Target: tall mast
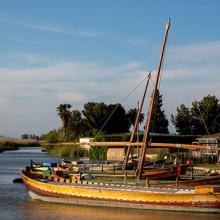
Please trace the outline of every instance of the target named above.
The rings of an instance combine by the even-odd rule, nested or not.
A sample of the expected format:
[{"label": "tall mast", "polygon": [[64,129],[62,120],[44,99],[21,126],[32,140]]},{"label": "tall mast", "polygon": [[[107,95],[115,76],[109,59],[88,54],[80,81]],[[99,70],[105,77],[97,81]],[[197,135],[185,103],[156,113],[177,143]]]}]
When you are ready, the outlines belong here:
[{"label": "tall mast", "polygon": [[141,179],[142,172],[145,158],[146,150],[149,138],[149,134],[151,127],[151,122],[154,110],[155,102],[156,97],[157,93],[158,86],[160,74],[161,72],[161,68],[163,60],[165,49],[168,33],[170,25],[170,19],[169,17],[166,26],[166,30],[164,36],[162,49],[160,57],[160,61],[158,67],[157,76],[156,74],[156,79],[153,92],[151,98],[150,104],[149,106],[148,117],[146,123],[144,136],[143,141],[143,145],[142,149],[141,156],[138,162],[138,166],[136,172],[136,177],[139,179]]},{"label": "tall mast", "polygon": [[[139,120],[140,118],[140,114],[141,114],[144,102],[147,90],[151,76],[151,72],[148,74],[147,81],[144,92],[141,103],[140,108],[138,108],[138,111],[135,122],[132,132],[129,143],[132,143],[134,139],[135,133],[138,127]],[[126,169],[127,167],[128,160],[131,153],[132,148],[130,144],[129,146],[123,163],[122,169]]]}]

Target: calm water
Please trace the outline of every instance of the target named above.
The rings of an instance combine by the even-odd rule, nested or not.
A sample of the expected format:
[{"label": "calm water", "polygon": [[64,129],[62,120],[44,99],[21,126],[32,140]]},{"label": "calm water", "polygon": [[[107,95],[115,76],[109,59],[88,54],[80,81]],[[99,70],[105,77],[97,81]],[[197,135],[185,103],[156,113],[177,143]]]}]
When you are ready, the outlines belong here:
[{"label": "calm water", "polygon": [[43,161],[47,162],[52,161],[57,162],[56,158],[49,157],[46,152],[41,152],[39,148],[22,148],[17,151],[3,152],[5,153],[0,154],[0,219],[35,219],[39,220],[46,219],[63,219],[86,220],[109,220],[111,219],[132,220],[136,219],[141,220],[145,219],[148,220],[194,220],[197,218],[200,220],[220,220],[220,215],[216,214],[202,214],[179,212],[136,210],[112,208],[80,206],[56,204],[37,202],[30,199],[27,193],[25,186],[22,184],[12,184],[12,180],[19,177],[18,171],[30,163],[30,159],[37,161]]}]

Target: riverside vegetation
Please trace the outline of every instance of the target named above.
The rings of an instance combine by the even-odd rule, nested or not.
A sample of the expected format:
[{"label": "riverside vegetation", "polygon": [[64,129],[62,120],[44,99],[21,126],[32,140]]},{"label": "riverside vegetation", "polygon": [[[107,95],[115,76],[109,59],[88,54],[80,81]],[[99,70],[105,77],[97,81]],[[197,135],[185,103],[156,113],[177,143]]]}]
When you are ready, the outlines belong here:
[{"label": "riverside vegetation", "polygon": [[[107,135],[111,134],[128,133],[134,125],[137,114],[137,109],[135,108],[128,111],[120,104],[106,104],[102,102],[89,102],[84,105],[83,111],[75,110],[71,110],[72,106],[69,104],[61,104],[57,107],[57,111],[62,123],[62,127],[56,130],[59,135],[59,138],[63,138],[66,141],[74,141],[81,137],[95,137],[98,132],[101,131]],[[200,100],[192,102],[192,105],[191,109],[182,104],[176,109],[176,114],[172,114],[170,118],[171,123],[173,124],[177,133],[183,135],[199,135],[212,134],[220,132],[220,103],[216,96],[207,95]],[[158,90],[155,105],[151,132],[154,133],[165,134],[169,134],[169,121],[163,109],[163,103],[162,96]],[[142,114],[139,121],[140,125],[144,119],[144,114]]]},{"label": "riverside vegetation", "polygon": [[85,157],[90,159],[91,160],[106,160],[107,158],[107,148],[105,148],[98,146],[93,146],[88,150],[78,145],[70,145],[64,146],[57,144],[55,145],[45,145],[43,146],[45,149],[50,155],[57,156],[63,158],[81,158]]},{"label": "riverside vegetation", "polygon": [[0,153],[7,150],[15,150],[19,148],[17,147],[34,146],[40,146],[39,140],[38,142],[37,140],[25,139],[11,138],[3,136],[0,136]]},{"label": "riverside vegetation", "polygon": [[[136,118],[137,112],[136,108],[126,111],[121,104],[106,104],[102,102],[89,102],[84,105],[83,111],[71,110],[71,104],[60,104],[56,109],[62,122],[62,128],[52,130],[48,133],[41,136],[42,141],[52,145],[44,146],[50,154],[61,157],[88,157],[91,159],[105,160],[108,149],[96,146],[92,147],[89,151],[79,146],[65,146],[59,147],[59,143],[68,142],[79,142],[79,137],[94,137],[96,141],[129,141],[130,137],[129,131],[134,124]],[[209,133],[216,133],[220,131],[220,105],[219,101],[216,97],[210,95],[203,97],[201,101],[193,101],[191,109],[182,104],[177,109],[176,115],[171,115],[171,121],[179,135],[169,134],[168,125],[169,127],[169,122],[164,112],[163,107],[162,95],[158,91],[154,117],[155,119],[152,126],[152,134],[150,138],[152,142],[191,143],[196,140],[199,136]],[[38,146],[42,143],[40,141],[29,139],[19,139],[0,136],[0,152],[7,150],[14,150],[21,146]],[[144,115],[142,113],[138,124],[141,124],[144,119]],[[139,137],[140,142],[142,138],[142,134],[141,133]],[[51,144],[57,144],[54,146]]]},{"label": "riverside vegetation", "polygon": [[[64,141],[56,130],[52,130],[54,131],[49,132],[47,136],[45,136],[46,144],[42,145],[45,150],[51,155],[60,157],[65,158],[74,158],[87,157],[92,160],[106,160],[107,156],[107,152],[108,148],[105,148],[97,146],[93,146],[88,150],[84,148],[79,145],[62,145],[63,140]],[[102,132],[96,136],[95,141],[104,141],[105,137],[103,133]]]}]

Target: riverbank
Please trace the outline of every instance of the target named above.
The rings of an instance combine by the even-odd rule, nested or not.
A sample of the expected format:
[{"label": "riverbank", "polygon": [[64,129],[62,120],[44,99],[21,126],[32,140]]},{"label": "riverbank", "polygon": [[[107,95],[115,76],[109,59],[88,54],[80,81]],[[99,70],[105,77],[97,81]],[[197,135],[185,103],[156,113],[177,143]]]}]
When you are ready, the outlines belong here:
[{"label": "riverbank", "polygon": [[88,157],[89,155],[89,151],[84,148],[83,148],[79,145],[75,144],[71,145],[64,145],[61,143],[53,144],[43,143],[42,146],[48,153],[49,155],[64,158],[71,158]]},{"label": "riverbank", "polygon": [[2,136],[0,136],[0,153],[4,152],[2,151],[11,150],[15,150],[22,146],[22,147],[39,146],[40,146],[40,142],[36,140],[28,139],[23,139],[13,138]]}]

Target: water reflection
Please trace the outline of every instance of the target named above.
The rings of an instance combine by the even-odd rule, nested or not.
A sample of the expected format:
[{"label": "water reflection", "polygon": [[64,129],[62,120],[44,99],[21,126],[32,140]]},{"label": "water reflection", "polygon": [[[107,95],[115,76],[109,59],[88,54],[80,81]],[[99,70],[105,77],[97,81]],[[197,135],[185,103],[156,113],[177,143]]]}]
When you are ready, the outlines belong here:
[{"label": "water reflection", "polygon": [[23,215],[31,219],[63,219],[86,220],[104,220],[121,219],[132,220],[136,219],[141,220],[185,220],[195,220],[195,218],[199,218],[201,220],[215,220],[219,219],[219,215],[211,214],[195,213],[177,212],[160,211],[140,210],[125,209],[117,208],[96,207],[84,206],[68,205],[45,203],[33,201],[25,201],[20,204],[23,210]]}]

